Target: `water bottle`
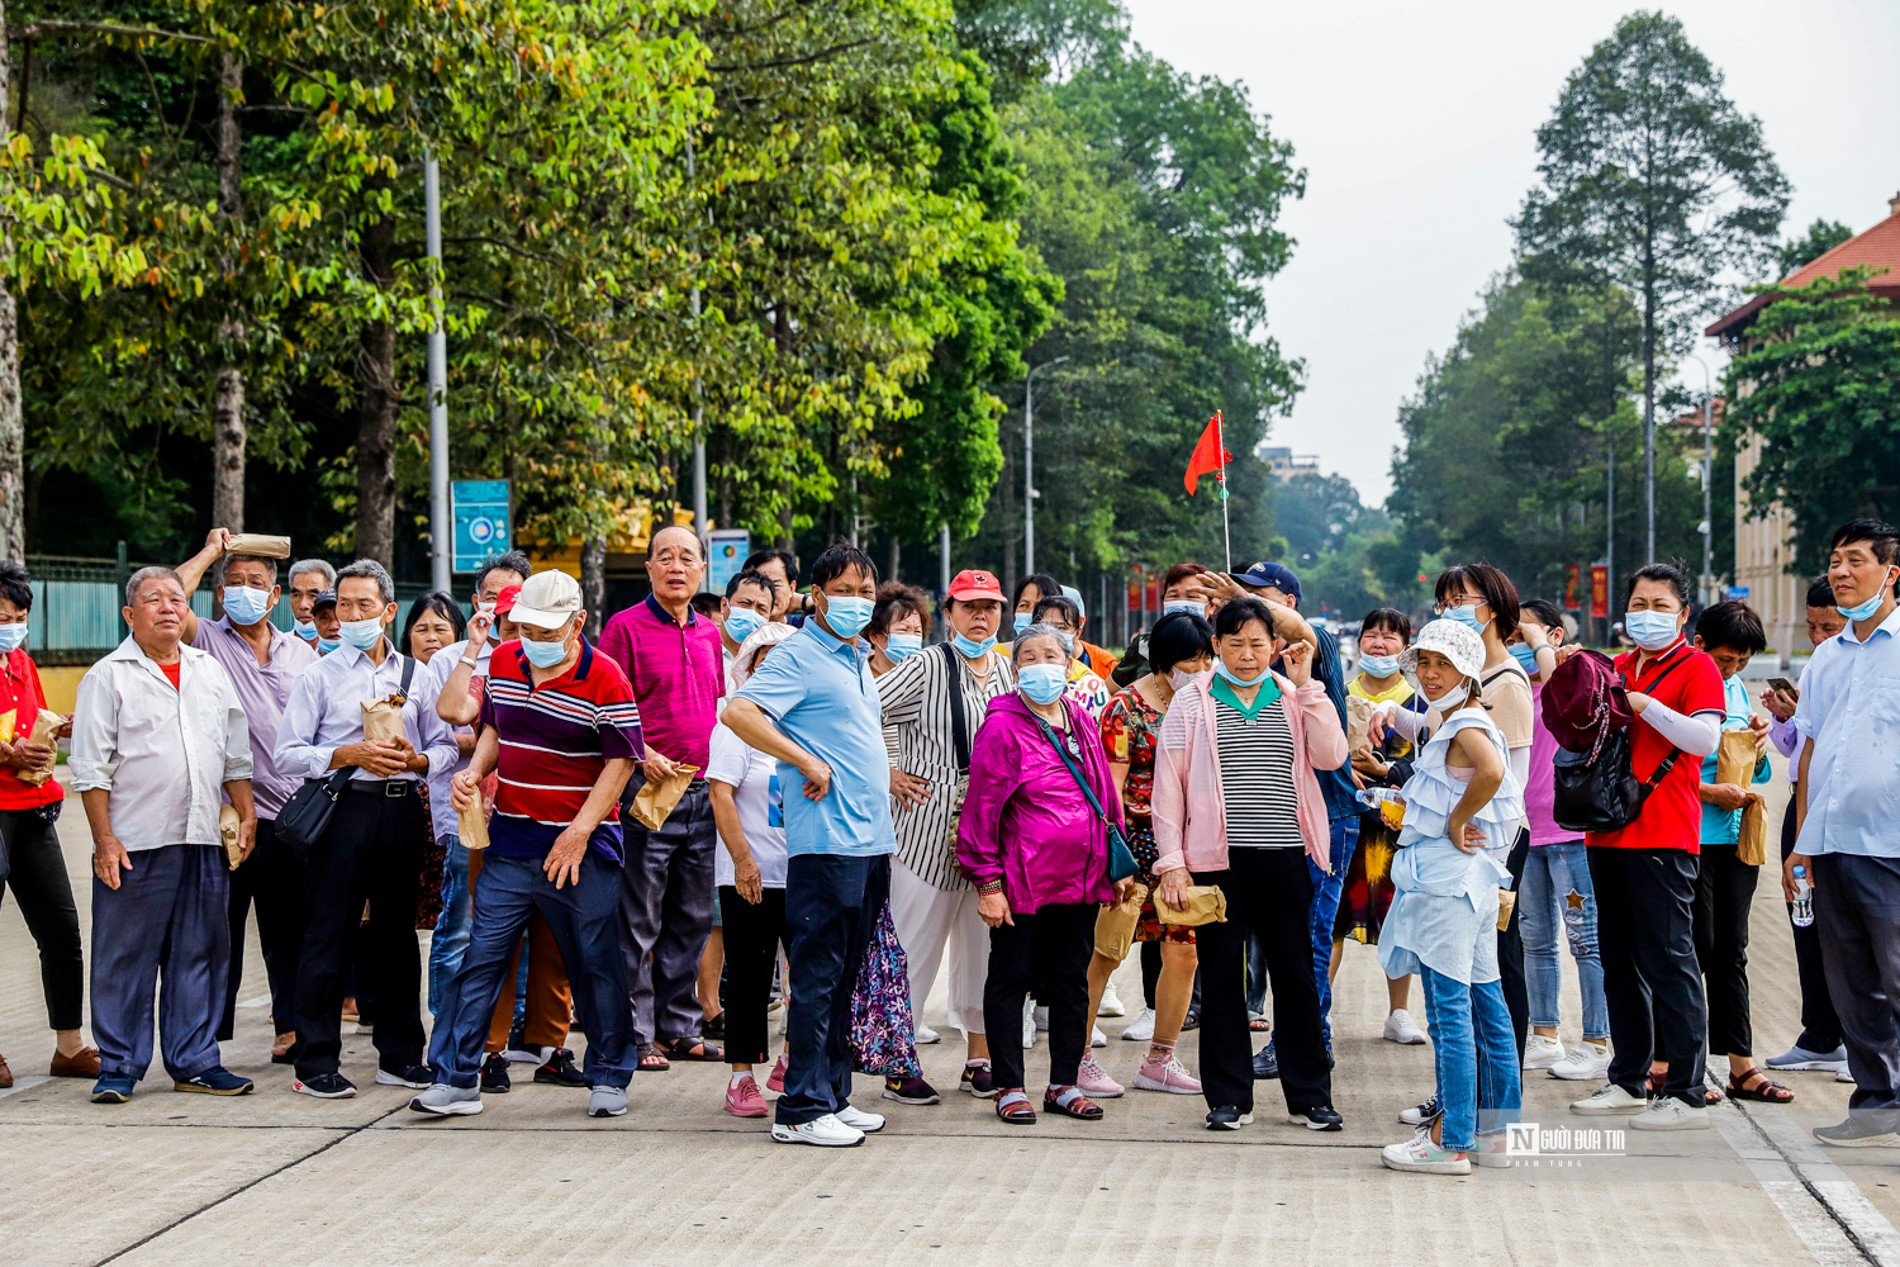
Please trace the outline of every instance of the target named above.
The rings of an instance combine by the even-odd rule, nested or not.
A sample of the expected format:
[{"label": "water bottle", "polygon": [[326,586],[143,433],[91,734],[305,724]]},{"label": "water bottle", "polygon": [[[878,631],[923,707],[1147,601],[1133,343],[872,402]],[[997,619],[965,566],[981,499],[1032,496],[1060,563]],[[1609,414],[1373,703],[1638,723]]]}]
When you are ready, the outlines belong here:
[{"label": "water bottle", "polygon": [[1797,927],[1807,927],[1812,925],[1814,918],[1812,894],[1812,886],[1808,880],[1805,865],[1798,864],[1791,869],[1795,888],[1795,897],[1792,907],[1792,923]]}]

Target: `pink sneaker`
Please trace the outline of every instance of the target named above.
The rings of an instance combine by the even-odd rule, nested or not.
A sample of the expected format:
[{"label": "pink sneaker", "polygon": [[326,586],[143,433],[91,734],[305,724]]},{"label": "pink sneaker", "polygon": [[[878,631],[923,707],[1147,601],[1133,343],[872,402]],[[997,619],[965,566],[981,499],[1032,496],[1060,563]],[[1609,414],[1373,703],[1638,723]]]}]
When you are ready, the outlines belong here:
[{"label": "pink sneaker", "polygon": [[1110,1077],[1091,1055],[1085,1055],[1079,1065],[1076,1086],[1088,1096],[1096,1098],[1118,1098],[1124,1094],[1124,1088]]},{"label": "pink sneaker", "polygon": [[1139,1068],[1134,1085],[1139,1089],[1183,1095],[1197,1095],[1202,1093],[1202,1084],[1191,1076],[1175,1056],[1171,1055],[1163,1063],[1145,1059]]},{"label": "pink sneaker", "polygon": [[754,1078],[746,1076],[735,1084],[729,1084],[725,1098],[724,1111],[735,1117],[756,1119],[768,1116],[768,1108]]},{"label": "pink sneaker", "polygon": [[776,1094],[783,1094],[787,1064],[785,1055],[781,1053],[775,1063],[767,1081],[767,1089]]}]

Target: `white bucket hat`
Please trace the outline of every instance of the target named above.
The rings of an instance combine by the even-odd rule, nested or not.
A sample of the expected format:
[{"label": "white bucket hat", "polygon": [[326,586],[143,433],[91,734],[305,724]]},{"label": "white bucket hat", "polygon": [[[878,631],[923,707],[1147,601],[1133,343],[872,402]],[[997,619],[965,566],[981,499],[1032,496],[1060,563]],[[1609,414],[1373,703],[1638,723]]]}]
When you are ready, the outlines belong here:
[{"label": "white bucket hat", "polygon": [[757,660],[764,650],[794,635],[798,631],[792,626],[781,623],[769,623],[761,626],[743,642],[734,657],[732,675],[735,686],[743,686],[755,669]]},{"label": "white bucket hat", "polygon": [[1485,658],[1484,645],[1481,635],[1460,622],[1447,619],[1434,619],[1421,629],[1414,643],[1399,654],[1399,668],[1409,676],[1415,676],[1419,653],[1428,650],[1444,655],[1462,675],[1475,679],[1481,676]]}]

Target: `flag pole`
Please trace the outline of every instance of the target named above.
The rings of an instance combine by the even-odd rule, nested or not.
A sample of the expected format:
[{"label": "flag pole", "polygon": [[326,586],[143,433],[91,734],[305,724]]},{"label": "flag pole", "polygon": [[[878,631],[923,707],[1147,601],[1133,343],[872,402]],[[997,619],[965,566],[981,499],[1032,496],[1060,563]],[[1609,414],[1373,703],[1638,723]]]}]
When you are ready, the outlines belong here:
[{"label": "flag pole", "polygon": [[1220,496],[1223,514],[1224,548],[1227,572],[1232,573],[1231,540],[1226,472],[1227,453],[1224,446],[1224,416],[1222,411],[1217,410],[1215,420],[1217,435],[1217,446],[1221,460],[1221,466],[1218,475]]}]

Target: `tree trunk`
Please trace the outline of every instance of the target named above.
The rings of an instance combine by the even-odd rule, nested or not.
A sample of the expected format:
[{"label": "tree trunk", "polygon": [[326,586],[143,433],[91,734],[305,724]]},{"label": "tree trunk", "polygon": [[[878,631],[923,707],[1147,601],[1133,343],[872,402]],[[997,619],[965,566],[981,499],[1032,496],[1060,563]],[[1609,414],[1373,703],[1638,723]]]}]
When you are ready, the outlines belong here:
[{"label": "tree trunk", "polygon": [[218,212],[227,248],[220,270],[229,296],[218,334],[225,362],[217,378],[214,401],[213,454],[213,523],[238,533],[244,529],[245,474],[247,436],[245,416],[245,380],[241,364],[245,329],[235,283],[241,260],[233,247],[241,230],[242,208],[241,138],[235,111],[242,88],[243,67],[228,49],[220,53],[219,82],[219,115],[217,132]]},{"label": "tree trunk", "polygon": [[[367,323],[360,333],[356,364],[358,392],[357,491],[355,547],[358,557],[376,560],[386,567],[392,567],[396,493],[395,454],[398,397],[395,381],[395,329],[387,320]],[[360,253],[364,276],[379,288],[390,285],[394,250],[394,224],[389,218],[380,218],[363,229]]]},{"label": "tree trunk", "polygon": [[[0,279],[0,559],[23,561],[25,553],[24,522],[24,423],[20,382],[18,312],[15,297]],[[6,33],[4,0],[0,0],[0,135],[10,134],[11,101],[11,68]],[[10,273],[14,247],[8,227],[0,222],[0,269]]]},{"label": "tree trunk", "polygon": [[587,614],[587,633],[590,638],[597,638],[603,623],[605,600],[607,549],[607,540],[603,535],[584,539],[580,557],[582,601]]}]

